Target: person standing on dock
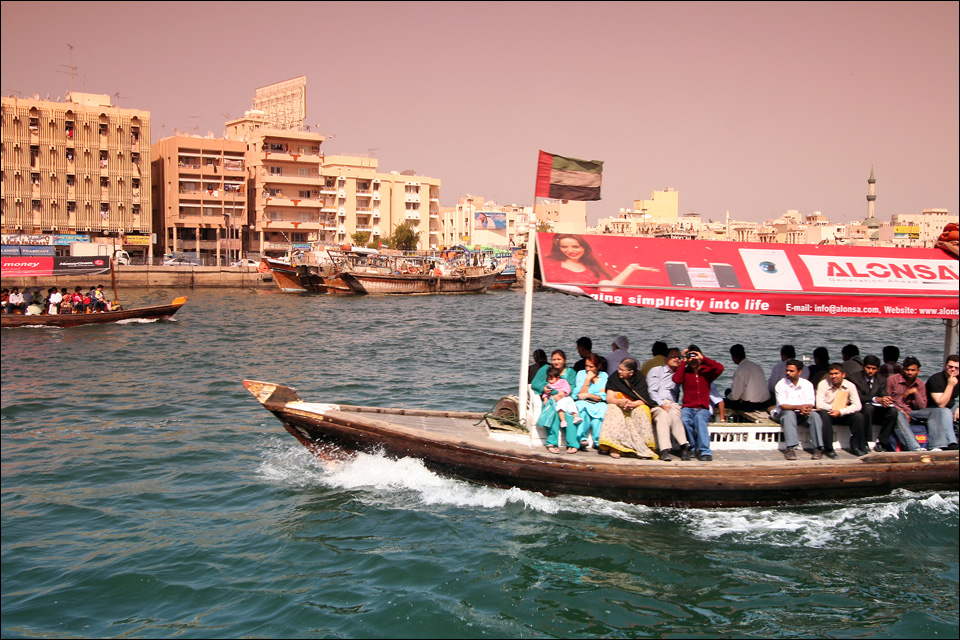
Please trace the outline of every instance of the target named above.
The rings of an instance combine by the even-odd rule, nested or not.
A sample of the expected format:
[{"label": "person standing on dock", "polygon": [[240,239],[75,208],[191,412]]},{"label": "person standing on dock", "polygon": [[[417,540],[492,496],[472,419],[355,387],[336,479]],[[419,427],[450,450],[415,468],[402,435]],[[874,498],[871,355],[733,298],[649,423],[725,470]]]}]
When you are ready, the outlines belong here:
[{"label": "person standing on dock", "polygon": [[808,428],[814,447],[812,460],[819,460],[824,456],[823,431],[821,417],[815,409],[815,392],[812,384],[801,376],[803,365],[799,360],[790,359],[785,362],[785,377],[776,384],[775,395],[777,404],[770,416],[782,426],[786,447],[784,454],[786,460],[796,460],[796,450],[800,444],[796,426],[805,424]]}]

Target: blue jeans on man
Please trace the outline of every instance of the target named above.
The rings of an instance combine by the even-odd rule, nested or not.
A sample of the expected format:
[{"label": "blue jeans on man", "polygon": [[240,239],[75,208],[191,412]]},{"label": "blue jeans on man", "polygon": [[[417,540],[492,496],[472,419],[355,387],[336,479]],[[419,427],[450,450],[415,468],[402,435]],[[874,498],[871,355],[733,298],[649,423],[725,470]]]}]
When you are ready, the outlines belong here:
[{"label": "blue jeans on man", "polygon": [[908,450],[919,450],[919,446],[909,424],[921,424],[925,419],[927,428],[927,445],[928,449],[944,448],[951,444],[957,443],[957,438],[953,428],[953,409],[937,407],[928,407],[911,411],[909,419],[903,412],[898,411],[896,432],[899,440],[904,443]]},{"label": "blue jeans on man", "polygon": [[708,426],[709,419],[712,417],[712,410],[693,407],[681,407],[681,419],[685,429],[690,446],[694,451],[699,450],[699,456],[712,456],[712,452],[710,448],[710,436]]}]

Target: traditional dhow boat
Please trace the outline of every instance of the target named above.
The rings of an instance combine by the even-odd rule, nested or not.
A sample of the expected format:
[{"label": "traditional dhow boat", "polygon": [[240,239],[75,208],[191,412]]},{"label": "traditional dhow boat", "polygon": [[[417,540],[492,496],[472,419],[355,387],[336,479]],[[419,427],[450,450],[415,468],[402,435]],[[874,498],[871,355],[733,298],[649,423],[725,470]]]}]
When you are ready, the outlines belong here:
[{"label": "traditional dhow boat", "polygon": [[129,309],[121,309],[96,313],[27,315],[15,314],[3,314],[0,318],[0,324],[3,328],[24,327],[72,327],[85,325],[113,323],[128,320],[157,320],[168,319],[174,316],[187,301],[187,297],[177,297],[171,304]]},{"label": "traditional dhow boat", "polygon": [[243,385],[302,443],[317,454],[330,444],[344,451],[382,452],[391,457],[416,457],[433,471],[503,488],[515,487],[549,495],[572,494],[640,504],[705,507],[731,507],[881,495],[898,488],[957,490],[960,483],[960,459],[957,451],[927,452],[875,453],[859,458],[844,452],[838,460],[787,462],[774,444],[767,452],[714,448],[714,462],[665,462],[604,456],[596,454],[558,455],[547,453],[539,436],[491,429],[484,421],[484,414],[467,412],[390,409],[304,402],[294,388],[268,382],[244,380]]},{"label": "traditional dhow boat", "polygon": [[430,266],[431,258],[421,256],[381,256],[377,263],[362,265],[350,265],[341,272],[340,276],[353,292],[359,294],[423,294],[446,293],[483,293],[494,283],[504,266],[494,269],[481,266],[461,266],[445,269]]},{"label": "traditional dhow boat", "polygon": [[312,260],[294,256],[289,259],[278,259],[265,257],[261,258],[261,269],[271,272],[278,287],[282,292],[304,293],[353,294],[354,292],[341,277],[342,270],[348,265],[365,262],[370,255],[376,255],[378,251],[359,248],[351,249],[326,249],[327,259],[322,262],[316,259],[319,250],[311,251]]}]

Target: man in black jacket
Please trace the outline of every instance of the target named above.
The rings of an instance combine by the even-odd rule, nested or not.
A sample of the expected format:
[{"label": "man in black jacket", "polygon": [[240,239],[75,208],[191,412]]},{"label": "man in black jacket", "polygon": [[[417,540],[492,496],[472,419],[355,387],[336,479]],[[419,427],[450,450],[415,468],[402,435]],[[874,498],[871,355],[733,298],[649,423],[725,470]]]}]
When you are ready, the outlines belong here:
[{"label": "man in black jacket", "polygon": [[859,394],[865,420],[866,438],[868,442],[873,439],[872,424],[882,425],[892,410],[894,411],[892,400],[887,393],[887,378],[879,373],[880,361],[878,357],[871,354],[863,358],[863,369],[849,374],[846,378],[856,387]]}]

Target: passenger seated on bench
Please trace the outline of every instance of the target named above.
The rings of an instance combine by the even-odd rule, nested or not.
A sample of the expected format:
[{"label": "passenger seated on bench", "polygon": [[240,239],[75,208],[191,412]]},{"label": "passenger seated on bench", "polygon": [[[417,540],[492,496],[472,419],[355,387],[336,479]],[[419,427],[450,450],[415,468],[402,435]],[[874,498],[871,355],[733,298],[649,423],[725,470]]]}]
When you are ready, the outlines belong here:
[{"label": "passenger seated on bench", "polygon": [[707,462],[712,461],[708,423],[712,413],[710,406],[710,385],[724,370],[724,366],[720,363],[704,356],[697,345],[691,345],[682,352],[683,360],[674,373],[672,379],[682,391],[681,416],[691,448],[697,451],[698,459]]},{"label": "passenger seated on bench", "polygon": [[681,407],[679,403],[680,390],[672,379],[674,373],[681,363],[681,351],[676,348],[670,348],[667,352],[664,365],[651,368],[647,375],[646,380],[649,394],[654,403],[651,411],[655,427],[657,444],[661,459],[664,459],[664,453],[672,450],[672,440],[676,440],[681,450],[681,460],[686,461],[691,460],[691,450],[681,416]]},{"label": "passenger seated on bench", "polygon": [[883,363],[880,367],[880,373],[887,378],[892,375],[902,373],[902,365],[899,363],[900,349],[894,345],[886,345],[882,351]]},{"label": "passenger seated on bench", "polygon": [[807,380],[801,378],[802,362],[795,359],[788,359],[785,363],[785,377],[776,384],[775,395],[777,404],[770,416],[782,426],[786,447],[784,455],[787,460],[796,460],[796,450],[799,445],[797,429],[798,424],[808,426],[814,447],[812,459],[819,460],[824,456],[824,443],[822,422],[819,414],[815,409],[815,394],[812,384]]},{"label": "passenger seated on bench", "polygon": [[[771,399],[775,399],[775,389],[778,382],[784,378],[787,360],[796,359],[796,351],[794,345],[786,344],[781,347],[780,353],[781,361],[777,363],[772,367],[770,375],[768,379],[768,388]],[[809,370],[803,366],[801,362],[801,377],[809,380]]]},{"label": "passenger seated on bench", "polygon": [[547,384],[542,395],[542,400],[545,405],[551,400],[553,400],[560,422],[560,426],[564,428],[568,427],[566,416],[573,416],[573,424],[578,424],[582,421],[578,415],[575,402],[571,397],[571,387],[568,381],[561,377],[561,370],[555,367],[549,367],[546,373]]},{"label": "passenger seated on bench", "polygon": [[[958,383],[958,374],[960,374],[960,355],[949,355],[946,360],[943,370],[933,375],[927,380],[926,385],[928,400],[928,407],[945,409],[952,412],[952,422],[957,423],[959,415],[958,396],[960,396],[960,383]],[[955,433],[948,421],[944,421],[942,416],[941,420],[946,426],[945,431],[946,441],[934,441],[928,437],[928,447],[932,449],[938,449],[957,450],[958,446]]]},{"label": "passenger seated on bench", "polygon": [[742,344],[735,344],[729,348],[731,358],[737,366],[730,388],[724,401],[725,408],[732,411],[755,412],[763,413],[751,416],[754,420],[766,417],[766,412],[770,405],[770,395],[762,367],[746,358],[745,349]]},{"label": "passenger seated on bench", "polygon": [[861,411],[862,406],[857,389],[852,383],[846,380],[842,364],[834,363],[829,366],[828,375],[818,384],[816,394],[816,407],[823,423],[824,445],[824,454],[831,458],[837,458],[832,446],[834,424],[847,425],[850,429],[850,452],[858,456],[868,455],[869,451],[865,434],[865,419]]},{"label": "passenger seated on bench", "polygon": [[883,424],[889,412],[894,411],[892,400],[887,393],[887,377],[879,372],[880,360],[877,356],[870,354],[863,358],[863,370],[847,376],[847,380],[857,388],[862,407],[861,411],[864,417],[865,436],[868,442],[872,440],[874,431],[873,426]]},{"label": "passenger seated on bench", "polygon": [[954,409],[953,419],[956,423],[960,417],[958,413],[958,398],[960,398],[960,383],[958,383],[958,374],[960,374],[960,355],[949,355],[945,361],[944,370],[930,377],[926,383],[928,398],[928,405],[934,405]]},{"label": "passenger seated on bench", "polygon": [[[546,443],[547,450],[552,453],[559,453],[559,444],[560,418],[554,405],[545,405],[537,422],[538,426],[543,426],[547,434]],[[560,377],[566,380],[573,389],[577,374],[571,367],[567,367],[565,353],[559,349],[555,349],[551,354],[551,365],[560,370]],[[547,385],[546,373],[550,367],[542,366],[531,382],[531,388],[538,394],[543,394]],[[566,436],[568,452],[572,449],[574,454],[578,450],[579,444],[576,435],[577,429],[571,426],[566,431]]]},{"label": "passenger seated on bench", "polygon": [[890,450],[889,437],[895,432],[898,439],[908,450],[913,451],[921,449],[909,425],[927,422],[927,429],[929,446],[940,448],[956,442],[956,436],[953,430],[952,410],[940,407],[927,407],[926,384],[919,378],[920,362],[916,357],[908,357],[903,360],[903,372],[889,377],[887,383],[888,392],[897,411],[890,413],[884,424],[877,443],[877,450]]}]

